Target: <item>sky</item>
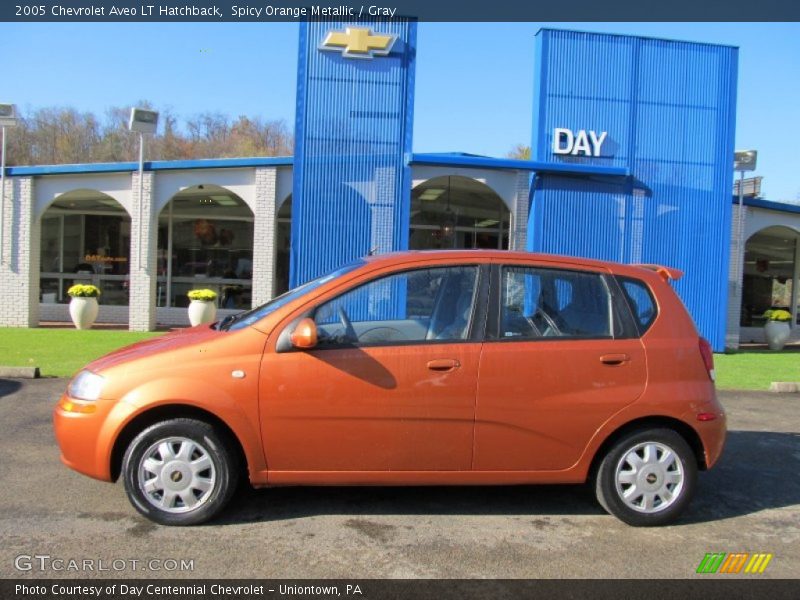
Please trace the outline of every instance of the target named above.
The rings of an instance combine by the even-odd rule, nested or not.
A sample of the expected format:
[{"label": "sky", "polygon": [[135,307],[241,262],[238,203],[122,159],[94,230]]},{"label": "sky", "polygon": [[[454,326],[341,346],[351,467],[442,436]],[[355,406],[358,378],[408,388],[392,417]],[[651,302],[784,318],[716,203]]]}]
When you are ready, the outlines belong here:
[{"label": "sky", "polygon": [[[618,33],[732,45],[740,47],[738,90],[736,149],[758,149],[758,170],[753,174],[764,176],[762,194],[770,200],[800,202],[800,23],[429,23],[419,23],[414,140],[415,152],[457,151],[504,157],[516,144],[530,144],[533,101],[534,36],[541,26]],[[110,106],[130,106],[144,99],[183,118],[207,111],[285,120],[293,128],[297,61],[298,23],[83,23],[0,23],[0,49],[6,57],[0,101],[16,103],[23,115],[39,107],[66,106],[102,115]]]}]

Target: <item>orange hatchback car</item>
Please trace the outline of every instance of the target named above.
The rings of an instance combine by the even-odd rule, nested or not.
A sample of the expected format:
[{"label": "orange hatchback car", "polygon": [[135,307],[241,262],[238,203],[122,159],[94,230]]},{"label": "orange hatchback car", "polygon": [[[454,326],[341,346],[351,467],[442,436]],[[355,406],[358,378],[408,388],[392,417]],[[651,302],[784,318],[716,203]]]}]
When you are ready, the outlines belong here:
[{"label": "orange hatchback car", "polygon": [[243,473],[257,487],[285,485],[403,485],[591,483],[603,508],[632,526],[670,523],[685,509],[695,491],[697,472],[712,467],[721,453],[726,433],[724,411],[716,398],[712,354],[669,282],[681,273],[659,266],[630,266],[568,257],[479,250],[399,253],[365,259],[299,287],[251,311],[124,348],[95,361],[75,376],[55,409],[54,424],[64,463],[83,474],[110,482],[121,476],[129,499],[138,511],[160,524],[192,525],[212,518],[229,502]]}]

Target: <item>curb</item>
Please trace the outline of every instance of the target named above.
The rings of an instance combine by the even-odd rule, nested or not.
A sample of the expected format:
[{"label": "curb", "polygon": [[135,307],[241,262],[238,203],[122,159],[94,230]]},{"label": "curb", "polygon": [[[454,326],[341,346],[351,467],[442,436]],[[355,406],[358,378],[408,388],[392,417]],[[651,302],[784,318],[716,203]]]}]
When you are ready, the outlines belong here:
[{"label": "curb", "polygon": [[40,378],[40,372],[39,367],[12,367],[0,366],[0,377],[6,378],[27,379],[36,379]]},{"label": "curb", "polygon": [[775,393],[800,393],[800,382],[772,382],[769,387],[769,391]]}]

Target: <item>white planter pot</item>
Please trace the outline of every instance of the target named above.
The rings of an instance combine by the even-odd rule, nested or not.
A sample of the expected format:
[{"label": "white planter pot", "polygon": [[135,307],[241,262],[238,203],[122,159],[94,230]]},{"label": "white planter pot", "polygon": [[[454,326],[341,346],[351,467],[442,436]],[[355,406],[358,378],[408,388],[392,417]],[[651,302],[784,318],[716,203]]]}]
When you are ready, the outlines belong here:
[{"label": "white planter pot", "polygon": [[98,316],[99,306],[96,298],[92,297],[73,297],[70,302],[69,307],[70,316],[76,328],[80,330],[86,329],[90,329]]},{"label": "white planter pot", "polygon": [[788,322],[768,321],[764,327],[765,337],[769,347],[772,350],[782,350],[790,336],[791,330]]},{"label": "white planter pot", "polygon": [[205,323],[209,323],[215,321],[217,307],[214,301],[206,301],[192,300],[188,308],[188,314],[191,325],[196,326]]}]

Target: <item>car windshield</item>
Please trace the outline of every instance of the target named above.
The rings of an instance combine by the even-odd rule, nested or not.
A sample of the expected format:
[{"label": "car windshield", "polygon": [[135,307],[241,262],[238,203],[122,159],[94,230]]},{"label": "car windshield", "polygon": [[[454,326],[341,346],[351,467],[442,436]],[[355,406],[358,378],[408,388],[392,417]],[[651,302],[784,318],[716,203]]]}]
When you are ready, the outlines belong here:
[{"label": "car windshield", "polygon": [[216,324],[216,328],[220,330],[236,330],[250,326],[283,306],[307,293],[312,291],[323,285],[364,265],[365,261],[359,260],[338,269],[328,274],[313,280],[286,292],[264,304],[250,310],[227,317]]}]

